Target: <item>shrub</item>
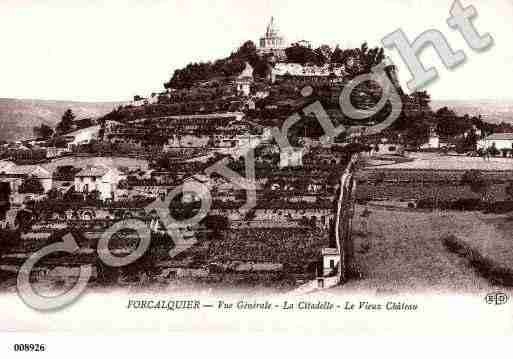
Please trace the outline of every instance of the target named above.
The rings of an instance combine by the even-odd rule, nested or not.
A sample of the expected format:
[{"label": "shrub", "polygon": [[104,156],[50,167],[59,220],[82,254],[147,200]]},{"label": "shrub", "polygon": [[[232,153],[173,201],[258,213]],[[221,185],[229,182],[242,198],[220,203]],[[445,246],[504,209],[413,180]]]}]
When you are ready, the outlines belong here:
[{"label": "shrub", "polygon": [[42,194],[44,193],[44,189],[40,182],[38,178],[32,177],[28,177],[28,178],[24,180],[19,189],[19,193],[26,194],[28,193],[33,194]]}]

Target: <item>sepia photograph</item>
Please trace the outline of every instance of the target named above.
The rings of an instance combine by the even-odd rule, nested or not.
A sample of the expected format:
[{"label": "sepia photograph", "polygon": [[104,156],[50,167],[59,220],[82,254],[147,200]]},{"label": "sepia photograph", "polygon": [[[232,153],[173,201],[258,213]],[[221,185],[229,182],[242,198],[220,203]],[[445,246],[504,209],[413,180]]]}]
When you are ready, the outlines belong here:
[{"label": "sepia photograph", "polygon": [[[0,60],[0,308],[0,332],[21,333],[117,334],[156,333],[314,333],[322,335],[442,334],[513,334],[513,92],[512,2],[508,0],[363,0],[359,1],[111,0],[0,0],[1,55]],[[6,353],[51,351],[50,341],[13,341]]]}]

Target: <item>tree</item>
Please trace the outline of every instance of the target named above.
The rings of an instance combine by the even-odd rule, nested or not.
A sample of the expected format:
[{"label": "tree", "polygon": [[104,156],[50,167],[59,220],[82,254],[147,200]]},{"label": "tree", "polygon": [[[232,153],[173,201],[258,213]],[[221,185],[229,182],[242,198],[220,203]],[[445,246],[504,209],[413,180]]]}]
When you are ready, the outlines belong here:
[{"label": "tree", "polygon": [[288,62],[304,64],[310,63],[319,64],[319,60],[317,54],[310,48],[296,44],[284,50],[286,54]]},{"label": "tree", "polygon": [[54,133],[54,130],[49,126],[45,124],[41,124],[41,126],[35,126],[33,129],[34,135],[38,138],[48,139],[51,138]]},{"label": "tree", "polygon": [[510,181],[508,184],[508,185],[505,190],[505,191],[507,195],[510,199],[513,199],[513,181]]},{"label": "tree", "polygon": [[31,225],[34,217],[32,212],[25,210],[20,210],[17,214],[15,220],[15,226],[23,231],[25,231],[30,228]]},{"label": "tree", "polygon": [[480,195],[481,202],[486,202],[487,194],[488,194],[489,184],[486,180],[481,172],[477,170],[467,170],[463,175],[461,180],[461,184],[470,186],[471,191],[475,193]]},{"label": "tree", "polygon": [[222,215],[209,215],[205,218],[204,223],[207,229],[212,232],[214,238],[219,238],[221,234],[221,231],[225,230],[230,227],[229,226],[229,221],[227,217]]},{"label": "tree", "polygon": [[331,61],[332,55],[332,50],[330,46],[328,45],[321,45],[320,47],[315,50],[315,52],[318,57],[322,62],[324,64],[328,63]]},{"label": "tree", "polygon": [[490,155],[496,157],[494,156],[498,156],[500,153],[500,152],[497,148],[495,143],[492,143],[492,147],[491,145],[487,150]]},{"label": "tree", "polygon": [[75,118],[76,117],[71,109],[67,109],[61,119],[56,128],[56,132],[59,134],[63,134],[69,132],[73,129],[73,126]]},{"label": "tree", "polygon": [[339,47],[339,45],[337,45],[335,49],[333,51],[331,57],[331,62],[334,63],[345,64],[346,60],[346,56],[347,52],[346,52]]},{"label": "tree", "polygon": [[130,188],[129,181],[124,179],[122,180],[120,180],[118,184],[118,189],[125,190]]},{"label": "tree", "polygon": [[33,194],[42,194],[44,193],[44,189],[40,181],[36,177],[30,176],[23,181],[19,189],[19,193],[26,194],[28,193]]}]

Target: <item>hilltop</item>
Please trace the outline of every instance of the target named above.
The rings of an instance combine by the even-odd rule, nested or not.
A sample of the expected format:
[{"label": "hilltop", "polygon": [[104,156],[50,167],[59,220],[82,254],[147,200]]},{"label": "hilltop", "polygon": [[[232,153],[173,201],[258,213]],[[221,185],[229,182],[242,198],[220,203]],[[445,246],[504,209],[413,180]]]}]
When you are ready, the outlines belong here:
[{"label": "hilltop", "polygon": [[471,116],[477,116],[481,115],[484,120],[489,123],[498,124],[502,122],[513,123],[513,100],[432,100],[432,106],[434,110],[444,107],[448,107],[454,110],[459,115],[469,114]]},{"label": "hilltop", "polygon": [[124,104],[120,102],[86,102],[64,101],[44,100],[16,99],[0,98],[0,141],[13,140],[21,140],[33,137],[33,127],[41,125],[42,123],[54,127],[60,120],[64,112],[68,109],[72,109],[78,118],[92,117],[93,118],[100,117],[108,113],[119,106]]}]

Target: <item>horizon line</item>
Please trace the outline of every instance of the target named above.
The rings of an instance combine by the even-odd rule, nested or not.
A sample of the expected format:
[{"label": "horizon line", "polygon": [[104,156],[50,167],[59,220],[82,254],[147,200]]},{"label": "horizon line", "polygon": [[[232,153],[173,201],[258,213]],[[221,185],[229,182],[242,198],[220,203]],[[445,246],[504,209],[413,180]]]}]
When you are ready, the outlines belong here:
[{"label": "horizon line", "polygon": [[[130,103],[132,100],[106,100],[84,99],[85,100],[77,99],[66,99],[44,98],[13,97],[0,97],[0,100],[32,101],[51,102],[58,102],[81,103],[102,103],[107,104]],[[510,101],[513,102],[513,97],[509,98],[484,98],[466,99],[444,98],[438,98],[431,96],[431,101],[441,101],[464,102],[466,101],[471,102],[501,101],[508,102]]]}]

